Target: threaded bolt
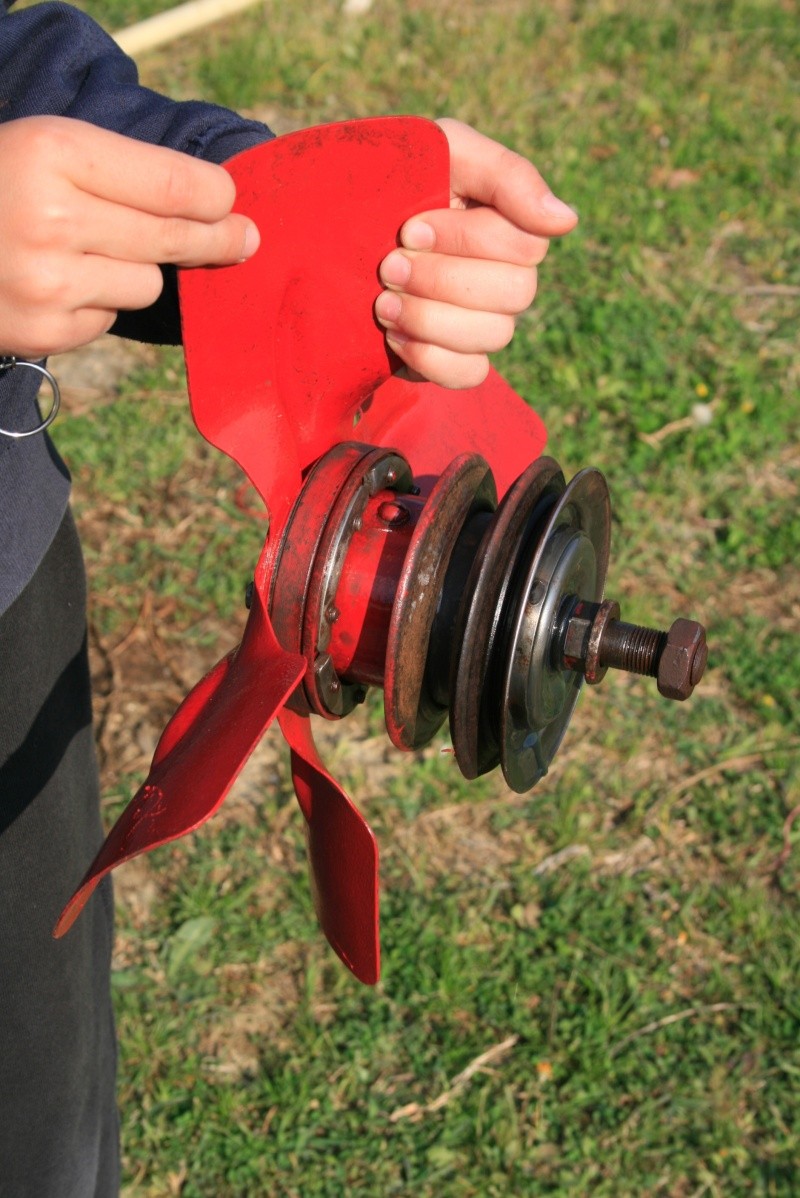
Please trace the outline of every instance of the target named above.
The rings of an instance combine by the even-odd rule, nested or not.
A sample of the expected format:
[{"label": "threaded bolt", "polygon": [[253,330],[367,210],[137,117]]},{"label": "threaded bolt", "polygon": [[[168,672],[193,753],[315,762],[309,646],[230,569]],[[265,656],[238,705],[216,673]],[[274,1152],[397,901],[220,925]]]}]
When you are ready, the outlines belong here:
[{"label": "threaded bolt", "polygon": [[600,644],[598,657],[601,665],[651,677],[657,677],[660,658],[669,638],[667,632],[631,624],[618,620],[613,620],[606,625]]},{"label": "threaded bolt", "polygon": [[696,622],[684,619],[675,620],[668,632],[620,621],[618,604],[609,600],[597,604],[579,600],[574,605],[564,627],[560,652],[562,668],[580,671],[590,683],[600,682],[609,667],[657,679],[659,692],[666,698],[681,700],[688,698],[704,673],[708,655],[705,628]]}]

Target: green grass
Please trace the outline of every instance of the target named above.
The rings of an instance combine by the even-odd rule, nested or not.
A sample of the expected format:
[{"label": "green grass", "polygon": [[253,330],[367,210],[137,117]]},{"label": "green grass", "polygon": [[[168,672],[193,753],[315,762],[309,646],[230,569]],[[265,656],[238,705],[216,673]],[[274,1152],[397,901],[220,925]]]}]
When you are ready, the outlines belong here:
[{"label": "green grass", "polygon": [[[384,978],[375,990],[360,988],[331,955],[313,920],[301,829],[279,740],[273,740],[217,818],[194,837],[156,854],[121,883],[115,981],[121,1042],[120,1089],[128,1198],[362,1194],[492,1198],[511,1194],[738,1198],[800,1193],[800,845],[786,818],[800,803],[798,667],[800,416],[797,328],[800,269],[797,73],[800,13],[795,1],[577,0],[541,5],[521,0],[378,0],[363,18],[347,18],[336,3],[266,4],[141,62],[143,81],[181,97],[201,96],[263,115],[279,128],[390,111],[461,116],[534,158],[556,191],[580,210],[581,226],[543,264],[540,298],[497,365],[547,420],[551,451],[570,473],[591,463],[607,474],[616,511],[608,592],[623,598],[626,618],[658,622],[689,614],[709,625],[712,668],[690,705],[665,705],[643,680],[610,679],[583,699],[552,773],[531,796],[512,796],[494,779],[465,784],[440,742],[408,762],[383,749],[380,703],[325,736],[325,756],[368,813],[382,847]],[[189,683],[239,636],[243,590],[264,530],[236,506],[237,471],[195,435],[181,394],[180,359],[167,352],[106,407],[58,421],[58,442],[71,464],[93,581],[101,729],[109,817],[144,774],[153,737]],[[96,0],[83,6],[111,29],[159,6]],[[485,1067],[455,1082],[472,1061],[500,1045]]]}]

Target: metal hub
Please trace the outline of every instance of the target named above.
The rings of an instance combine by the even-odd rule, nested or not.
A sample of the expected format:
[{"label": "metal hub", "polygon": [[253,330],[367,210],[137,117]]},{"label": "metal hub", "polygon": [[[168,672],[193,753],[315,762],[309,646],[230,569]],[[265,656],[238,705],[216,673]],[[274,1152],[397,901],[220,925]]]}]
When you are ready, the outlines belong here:
[{"label": "metal hub", "polygon": [[544,775],[563,738],[583,681],[599,682],[610,665],[654,675],[667,698],[686,698],[702,674],[707,654],[703,629],[692,621],[677,620],[668,634],[621,623],[617,603],[602,600],[609,553],[611,510],[606,480],[598,470],[584,469],[568,483],[552,458],[538,458],[513,484],[498,507],[494,480],[486,461],[471,453],[453,460],[425,498],[413,485],[410,465],[394,451],[347,442],[331,451],[313,469],[288,521],[277,551],[269,602],[275,629],[285,649],[302,652],[308,663],[300,704],[330,719],[341,718],[362,700],[370,684],[384,687],[387,730],[397,747],[414,750],[428,743],[448,715],[456,759],[464,775],[471,779],[500,765],[511,789],[526,792]]},{"label": "metal hub", "polygon": [[530,544],[538,542],[538,531],[558,496],[566,486],[559,465],[549,457],[542,457],[531,464],[506,494],[491,522],[475,555],[465,592],[470,598],[461,605],[461,619],[455,635],[462,652],[453,655],[450,682],[450,730],[459,766],[467,778],[476,778],[500,764],[500,714],[497,699],[504,675],[502,646],[508,621],[505,614],[512,603],[515,589],[514,582]]},{"label": "metal hub", "polygon": [[516,597],[511,634],[504,654],[506,665],[500,704],[501,764],[508,784],[517,792],[527,791],[544,775],[561,742],[583,682],[582,672],[566,668],[552,651],[566,604],[577,596],[601,600],[608,563],[611,512],[608,491],[603,476],[597,470],[584,470],[573,478],[556,503],[538,537],[538,543]]}]

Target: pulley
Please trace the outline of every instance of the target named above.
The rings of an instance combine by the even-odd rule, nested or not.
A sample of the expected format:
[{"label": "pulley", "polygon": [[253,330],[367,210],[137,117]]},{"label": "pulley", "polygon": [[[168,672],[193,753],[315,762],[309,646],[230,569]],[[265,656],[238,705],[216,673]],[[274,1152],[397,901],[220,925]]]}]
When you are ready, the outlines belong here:
[{"label": "pulley", "polygon": [[[609,554],[611,511],[607,484],[599,470],[584,469],[567,484],[556,462],[543,456],[522,472],[498,506],[496,484],[489,464],[476,453],[454,458],[425,496],[415,484],[412,465],[396,451],[350,442],[336,446],[314,466],[289,517],[276,550],[269,603],[273,626],[284,648],[305,658],[304,681],[288,702],[294,710],[336,720],[349,713],[373,685],[384,688],[387,733],[399,749],[423,748],[448,718],[457,763],[466,778],[474,778],[500,765],[509,787],[522,794],[544,775],[562,740],[583,681],[599,682],[610,665],[655,674],[672,659],[675,636],[622,624],[617,603],[602,601]],[[663,667],[660,689],[670,698],[687,698],[703,672],[706,656],[704,632],[695,622],[685,621],[695,638],[669,688]]]}]

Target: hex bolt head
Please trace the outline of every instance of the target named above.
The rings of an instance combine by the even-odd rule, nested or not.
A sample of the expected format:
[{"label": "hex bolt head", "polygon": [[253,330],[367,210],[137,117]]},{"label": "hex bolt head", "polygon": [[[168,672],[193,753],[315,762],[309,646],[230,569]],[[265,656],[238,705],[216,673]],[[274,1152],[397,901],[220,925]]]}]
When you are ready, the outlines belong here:
[{"label": "hex bolt head", "polygon": [[672,624],[667,637],[667,642],[661,654],[658,666],[657,683],[659,692],[666,698],[682,701],[689,698],[704,672],[707,663],[708,653],[705,629],[695,621],[679,618]]}]

